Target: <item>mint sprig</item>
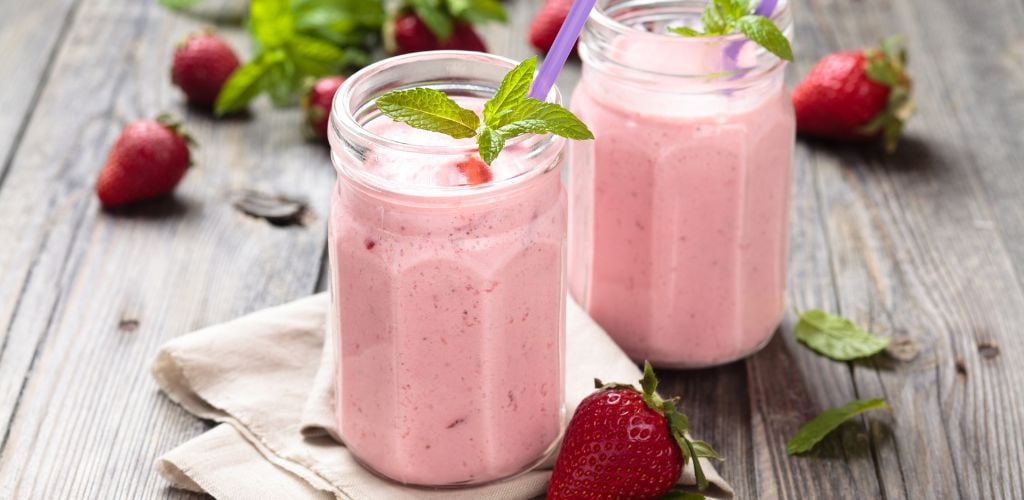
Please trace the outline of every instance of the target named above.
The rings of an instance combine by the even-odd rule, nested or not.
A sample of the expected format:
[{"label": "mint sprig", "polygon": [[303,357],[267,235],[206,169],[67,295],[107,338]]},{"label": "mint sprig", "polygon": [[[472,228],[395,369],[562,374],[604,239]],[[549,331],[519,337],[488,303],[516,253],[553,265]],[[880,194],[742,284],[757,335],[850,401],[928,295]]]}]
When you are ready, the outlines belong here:
[{"label": "mint sprig", "polygon": [[465,22],[476,24],[491,21],[505,22],[507,18],[504,8],[498,0],[405,0],[404,3],[407,8],[412,10],[416,15],[439,40],[444,41],[451,36],[456,22]]},{"label": "mint sprig", "polygon": [[383,5],[379,0],[250,0],[248,26],[256,47],[256,55],[234,72],[222,88],[213,110],[218,116],[240,110],[261,93],[267,92],[275,104],[281,106],[294,104],[308,79],[339,73],[348,66],[364,64],[368,58],[369,38],[379,31],[384,19]]},{"label": "mint sprig", "polygon": [[701,18],[703,31],[688,27],[669,27],[668,31],[687,37],[700,37],[721,36],[742,33],[749,39],[780,58],[789,61],[794,59],[790,43],[780,29],[769,18],[753,13],[759,0],[711,0],[707,4]]},{"label": "mint sprig", "polygon": [[804,453],[811,450],[814,446],[846,420],[866,411],[877,409],[889,409],[888,404],[882,399],[872,399],[870,400],[855,400],[843,406],[830,409],[822,413],[802,426],[792,438],[786,444],[787,453],[791,455]]},{"label": "mint sprig", "polygon": [[593,139],[593,134],[574,114],[559,105],[527,97],[537,64],[536,57],[531,57],[522,62],[506,74],[494,95],[484,104],[482,124],[475,112],[461,107],[442,92],[434,89],[420,88],[389,92],[377,98],[376,105],[381,112],[392,119],[420,129],[442,133],[455,138],[477,137],[478,152],[485,163],[491,164],[504,147],[507,140],[527,133],[542,134],[553,134],[570,139]]},{"label": "mint sprig", "polygon": [[848,319],[827,313],[821,310],[815,309],[799,314],[799,320],[795,327],[795,337],[802,343],[819,354],[837,361],[847,361],[872,356],[884,350],[892,342],[889,337],[876,336],[860,328]]}]

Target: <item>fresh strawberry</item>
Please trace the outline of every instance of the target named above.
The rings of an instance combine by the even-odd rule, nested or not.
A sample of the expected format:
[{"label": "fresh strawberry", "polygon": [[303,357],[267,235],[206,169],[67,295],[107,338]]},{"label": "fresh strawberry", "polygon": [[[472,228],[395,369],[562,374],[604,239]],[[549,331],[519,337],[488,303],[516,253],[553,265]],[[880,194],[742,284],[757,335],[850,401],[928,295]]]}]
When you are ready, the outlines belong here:
[{"label": "fresh strawberry", "polygon": [[389,45],[391,52],[398,54],[435,50],[461,50],[486,52],[486,46],[469,22],[455,20],[452,24],[451,32],[445,39],[437,35],[415,13],[407,11],[399,15],[394,19],[392,27],[391,38]]},{"label": "fresh strawberry", "polygon": [[492,172],[486,163],[482,161],[479,157],[474,156],[470,156],[456,164],[460,172],[466,176],[468,185],[475,185],[485,183],[491,181],[493,177]]},{"label": "fresh strawberry", "polygon": [[887,150],[892,151],[896,147],[904,124],[913,112],[911,93],[911,80],[905,70],[906,52],[896,38],[883,42],[880,47],[859,51],[849,51],[828,55],[817,63],[803,81],[794,88],[792,95],[798,131],[806,135],[845,140],[869,139],[881,136]]},{"label": "fresh strawberry", "polygon": [[181,180],[190,164],[189,146],[193,141],[167,115],[161,115],[155,120],[143,120],[128,124],[121,132],[114,143],[96,184],[96,191],[101,204],[106,207],[114,207],[142,200],[158,197],[171,192]]},{"label": "fresh strawberry", "polygon": [[318,79],[302,99],[302,105],[306,120],[307,129],[312,136],[322,139],[327,139],[328,122],[334,95],[345,80],[345,76],[329,76]]},{"label": "fresh strawberry", "polygon": [[572,4],[572,0],[547,0],[534,17],[529,27],[528,34],[529,42],[538,50],[544,53],[549,51],[567,15]]},{"label": "fresh strawberry", "polygon": [[[698,441],[691,441],[685,434],[688,424],[686,416],[675,409],[676,400],[663,400],[655,394],[657,380],[649,363],[645,363],[641,392],[630,385],[596,383],[599,390],[582,401],[568,425],[547,493],[548,500],[591,498],[596,499],[641,499],[656,498],[668,492],[678,481],[684,464],[695,456],[719,457],[708,444]],[[699,489],[706,488],[707,482],[698,460],[694,460],[693,465]]]},{"label": "fresh strawberry", "polygon": [[212,106],[225,82],[239,66],[239,60],[233,50],[223,39],[208,31],[203,31],[189,37],[179,44],[174,54],[172,66],[172,82],[183,90],[189,102],[207,107]]}]

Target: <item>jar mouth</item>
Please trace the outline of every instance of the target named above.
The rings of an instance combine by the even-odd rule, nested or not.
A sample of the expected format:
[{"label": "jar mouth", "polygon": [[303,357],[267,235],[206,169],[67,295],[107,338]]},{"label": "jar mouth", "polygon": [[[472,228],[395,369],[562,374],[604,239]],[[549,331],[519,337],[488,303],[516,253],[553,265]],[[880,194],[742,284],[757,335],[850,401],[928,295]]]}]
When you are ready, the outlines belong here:
[{"label": "jar mouth", "polygon": [[[376,78],[398,66],[409,64],[443,64],[448,61],[457,60],[464,62],[492,65],[507,70],[514,68],[518,63],[512,59],[487,53],[452,50],[439,50],[394,56],[367,66],[347,78],[336,93],[332,102],[329,135],[344,133],[353,135],[364,141],[384,148],[415,153],[429,153],[454,156],[477,153],[476,143],[454,146],[428,146],[403,142],[376,134],[366,129],[360,119],[370,108],[375,108],[374,103],[377,97],[387,92],[421,87],[451,90],[453,82],[467,94],[493,94],[501,80],[495,81],[493,86],[471,81],[433,80],[414,82],[388,82],[369,92],[359,92],[358,87],[366,81]],[[545,138],[529,134],[509,139],[505,144],[510,145]],[[555,85],[546,99],[550,102],[561,103],[561,94]]]},{"label": "jar mouth", "polygon": [[[615,6],[613,11],[608,11],[609,0],[599,0],[590,13],[588,20],[608,29],[613,30],[621,34],[631,35],[635,36],[639,33],[643,33],[647,36],[677,39],[681,43],[729,43],[739,41],[747,41],[745,35],[738,33],[725,35],[694,37],[685,37],[670,33],[656,33],[648,31],[641,31],[618,20],[608,13],[633,6],[636,2],[627,1]],[[790,12],[790,2],[786,0],[780,0],[769,18],[777,24],[783,24]],[[666,5],[689,4],[703,5],[714,0],[661,0],[656,2],[649,2],[650,5]]]},{"label": "jar mouth", "polygon": [[[700,14],[709,0],[599,0],[591,12],[580,47],[580,56],[588,62],[597,61],[611,64],[642,78],[721,80],[734,80],[765,74],[784,67],[785,62],[750,40],[741,33],[715,36],[687,37],[669,32],[668,27],[684,26],[699,29]],[[700,54],[707,58],[709,54],[719,54],[717,63],[709,60],[702,66],[686,65],[685,56],[678,66],[663,60],[641,68],[620,61],[629,52],[615,45],[615,39],[628,39],[635,50],[644,51],[656,46],[667,49],[676,55],[689,54]],[[792,22],[790,0],[779,0],[769,18],[789,37],[792,32]]]},{"label": "jar mouth", "polygon": [[[504,75],[519,63],[511,59],[487,53],[445,50],[414,53],[388,58],[367,66],[346,79],[333,98],[328,131],[332,160],[338,175],[346,178],[362,191],[377,195],[400,195],[410,204],[430,204],[440,199],[460,198],[460,202],[479,197],[482,201],[498,192],[503,193],[557,167],[564,139],[550,134],[542,135],[527,134],[507,140],[505,148],[516,147],[525,152],[523,158],[538,165],[510,176],[479,184],[437,185],[419,184],[394,180],[359,167],[368,157],[382,151],[408,156],[425,155],[448,158],[454,163],[478,152],[475,140],[468,139],[442,145],[429,145],[407,142],[378,134],[365,126],[382,115],[375,104],[377,98],[387,92],[415,88],[434,88],[454,97],[489,99],[497,89]],[[548,95],[547,101],[561,104],[561,94],[554,86]]]}]

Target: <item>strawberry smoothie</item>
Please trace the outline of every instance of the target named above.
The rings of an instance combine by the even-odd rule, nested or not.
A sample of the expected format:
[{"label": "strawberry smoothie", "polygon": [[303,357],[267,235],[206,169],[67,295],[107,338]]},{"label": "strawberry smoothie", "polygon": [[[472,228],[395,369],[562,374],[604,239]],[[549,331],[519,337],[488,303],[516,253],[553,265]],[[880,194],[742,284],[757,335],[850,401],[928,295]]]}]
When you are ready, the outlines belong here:
[{"label": "strawberry smoothie", "polygon": [[[475,484],[507,477],[529,469],[551,451],[561,432],[563,420],[564,252],[567,200],[556,168],[564,139],[528,136],[509,145],[491,166],[485,183],[467,186],[482,164],[472,159],[474,142],[412,128],[378,115],[346,124],[360,126],[362,139],[341,132],[332,136],[333,158],[339,174],[329,221],[329,248],[333,300],[332,327],[338,340],[338,382],[337,405],[340,432],[346,445],[365,466],[400,483],[435,486]],[[357,92],[360,76],[356,74],[340,92]],[[461,105],[480,108],[483,100],[461,97]],[[343,98],[336,99],[334,114],[342,112]]]},{"label": "strawberry smoothie", "polygon": [[749,355],[765,344],[778,325],[784,306],[788,203],[795,130],[790,98],[782,86],[783,63],[748,42],[733,61],[722,56],[735,39],[690,39],[663,34],[666,24],[690,24],[687,17],[662,16],[653,21],[632,9],[633,20],[592,19],[581,48],[585,72],[573,95],[573,111],[590,126],[597,140],[571,144],[570,291],[632,358],[668,367],[699,367],[721,364]]}]

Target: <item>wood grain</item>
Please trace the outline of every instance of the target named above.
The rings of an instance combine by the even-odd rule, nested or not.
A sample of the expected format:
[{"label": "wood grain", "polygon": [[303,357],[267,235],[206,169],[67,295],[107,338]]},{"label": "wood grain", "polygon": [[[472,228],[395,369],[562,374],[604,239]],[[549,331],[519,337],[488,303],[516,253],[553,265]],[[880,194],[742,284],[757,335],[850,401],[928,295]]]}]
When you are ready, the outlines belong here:
[{"label": "wood grain", "polygon": [[[0,280],[2,295],[22,294],[9,325],[3,327],[8,339],[0,363],[0,429],[6,429],[0,461],[0,498],[149,498],[167,495],[166,483],[151,470],[155,457],[202,431],[205,426],[160,396],[148,374],[148,364],[159,345],[171,337],[266,306],[303,296],[316,287],[325,235],[323,219],[334,175],[323,147],[306,143],[298,132],[299,111],[276,111],[262,105],[253,110],[259,119],[235,119],[214,123],[205,113],[184,109],[166,74],[175,42],[200,26],[200,22],[168,13],[154,2],[129,0],[86,0],[80,6],[0,192],[0,213],[6,214],[0,237],[6,268]],[[124,123],[163,110],[187,116],[189,130],[200,143],[195,163],[175,197],[122,215],[99,210],[92,191],[93,180],[112,140]],[[306,227],[278,228],[239,213],[230,204],[229,193],[246,188],[259,188],[307,199],[315,216]],[[243,32],[228,32],[237,47],[246,47]]]},{"label": "wood grain", "polygon": [[[158,394],[147,372],[148,361],[162,342],[187,331],[323,288],[324,215],[333,174],[323,148],[303,142],[297,131],[298,113],[257,105],[252,119],[211,120],[206,114],[185,108],[166,76],[172,45],[202,22],[163,10],[150,0],[0,0],[9,16],[0,27],[0,71],[14,77],[0,82],[0,133],[0,287],[0,498],[149,498],[190,496],[170,489],[151,469],[154,458],[206,428]],[[815,356],[793,340],[790,314],[769,346],[748,360],[710,370],[660,373],[667,394],[682,395],[696,435],[714,443],[729,459],[719,467],[743,498],[989,498],[1024,499],[1024,369],[1014,360],[1023,359],[1024,273],[1024,57],[1023,4],[1017,0],[962,2],[955,0],[796,0],[797,61],[790,76],[803,75],[817,58],[832,50],[860,46],[890,33],[904,32],[911,47],[919,113],[908,130],[909,139],[895,156],[808,141],[797,148],[791,224],[789,303],[799,309],[819,307],[846,315],[880,334],[892,335],[919,351],[902,362],[886,358],[847,365]],[[111,142],[123,123],[164,110],[183,115],[200,143],[196,164],[174,198],[119,215],[98,210],[91,184]],[[808,457],[787,457],[783,444],[804,421],[828,407],[868,397],[887,397],[894,412],[874,412],[844,425]],[[304,227],[278,228],[240,214],[230,205],[229,194],[249,187],[306,199],[315,217]],[[525,42],[526,26],[541,0],[508,3],[510,24],[489,26],[484,36],[493,51],[519,60],[533,53]],[[571,61],[558,84],[567,95],[579,77],[579,64]],[[236,0],[218,0],[206,6],[236,17]],[[227,30],[236,47],[247,48],[244,32]]]}]

